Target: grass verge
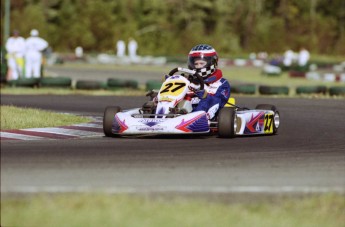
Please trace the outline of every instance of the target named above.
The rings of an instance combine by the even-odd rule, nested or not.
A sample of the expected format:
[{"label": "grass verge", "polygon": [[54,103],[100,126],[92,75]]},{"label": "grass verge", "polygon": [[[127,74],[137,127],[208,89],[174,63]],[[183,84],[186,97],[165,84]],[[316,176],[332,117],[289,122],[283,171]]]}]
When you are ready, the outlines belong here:
[{"label": "grass verge", "polygon": [[37,109],[29,108],[20,108],[12,106],[1,105],[1,130],[12,129],[37,128],[45,127],[49,127],[64,126],[73,124],[90,122],[91,120],[90,118],[66,114],[56,113]]},{"label": "grass verge", "polygon": [[218,201],[184,197],[168,197],[157,196],[153,197],[142,195],[114,195],[90,193],[82,194],[43,194],[34,196],[7,198],[1,200],[1,226],[104,226],[132,226],[148,227],[203,226],[232,226],[281,227],[286,226],[313,227],[317,226],[330,227],[342,227],[345,223],[345,199],[343,195],[333,194],[314,195],[309,197],[279,199],[275,201],[259,202],[250,201],[238,203],[226,203]]}]

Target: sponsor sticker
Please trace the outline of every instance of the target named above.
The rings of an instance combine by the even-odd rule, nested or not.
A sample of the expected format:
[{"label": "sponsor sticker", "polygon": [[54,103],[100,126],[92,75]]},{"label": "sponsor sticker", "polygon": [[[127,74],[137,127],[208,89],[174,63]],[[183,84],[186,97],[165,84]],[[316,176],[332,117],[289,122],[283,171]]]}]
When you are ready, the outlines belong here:
[{"label": "sponsor sticker", "polygon": [[147,132],[154,132],[163,131],[167,128],[165,127],[136,127],[137,132],[138,131]]}]

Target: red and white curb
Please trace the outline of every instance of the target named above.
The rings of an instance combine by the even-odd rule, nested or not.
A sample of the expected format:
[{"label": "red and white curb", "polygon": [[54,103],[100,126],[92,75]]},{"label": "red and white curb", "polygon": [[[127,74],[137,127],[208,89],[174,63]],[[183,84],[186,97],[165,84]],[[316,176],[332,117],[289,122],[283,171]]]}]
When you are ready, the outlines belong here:
[{"label": "red and white curb", "polygon": [[0,137],[1,141],[6,140],[38,140],[65,139],[69,139],[87,137],[97,137],[104,136],[103,129],[101,121],[94,121],[96,122],[76,124],[69,126],[54,127],[42,128],[35,128],[12,130],[4,130],[0,132]]}]

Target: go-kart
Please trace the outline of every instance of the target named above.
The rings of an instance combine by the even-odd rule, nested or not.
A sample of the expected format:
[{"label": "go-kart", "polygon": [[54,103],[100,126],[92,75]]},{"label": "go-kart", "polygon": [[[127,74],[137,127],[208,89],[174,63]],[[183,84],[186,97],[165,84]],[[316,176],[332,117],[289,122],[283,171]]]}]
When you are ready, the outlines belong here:
[{"label": "go-kart", "polygon": [[144,103],[142,107],[133,109],[123,110],[118,106],[107,106],[104,112],[103,123],[103,129],[105,136],[112,137],[116,137],[124,135],[144,135],[177,134],[214,134],[224,138],[230,138],[245,135],[265,135],[276,134],[278,130],[280,122],[280,116],[278,110],[274,105],[264,104],[257,105],[255,109],[251,109],[235,105],[235,98],[230,98],[225,106],[219,110],[213,119],[208,119],[208,114],[204,111],[197,111],[193,112],[193,107],[195,99],[194,94],[195,90],[191,88],[191,84],[198,84],[200,90],[202,90],[207,86],[204,82],[201,76],[192,70],[178,67],[170,71],[158,92],[154,90],[148,92],[146,96],[150,97],[149,101]]}]

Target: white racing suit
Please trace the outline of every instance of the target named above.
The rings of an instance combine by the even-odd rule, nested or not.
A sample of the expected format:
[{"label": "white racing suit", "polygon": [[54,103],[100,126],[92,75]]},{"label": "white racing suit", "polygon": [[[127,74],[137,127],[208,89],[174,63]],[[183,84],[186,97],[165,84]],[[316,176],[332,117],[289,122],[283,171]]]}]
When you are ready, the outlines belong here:
[{"label": "white racing suit", "polygon": [[33,37],[33,36],[26,39],[26,49],[25,62],[26,60],[25,66],[26,64],[25,70],[26,78],[32,78],[30,77],[39,78],[41,74],[42,57],[42,55],[41,51],[48,47],[48,43],[43,39],[39,37]]}]

